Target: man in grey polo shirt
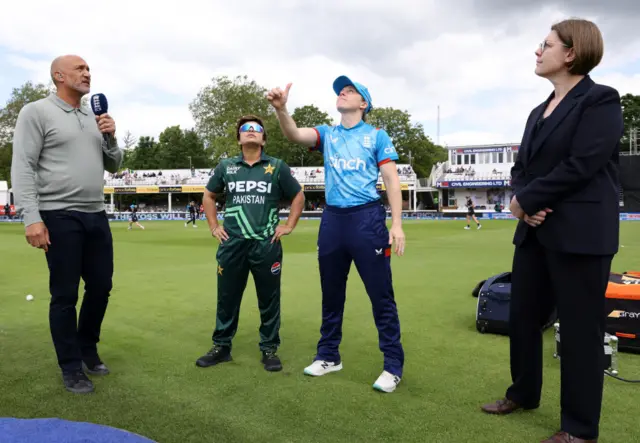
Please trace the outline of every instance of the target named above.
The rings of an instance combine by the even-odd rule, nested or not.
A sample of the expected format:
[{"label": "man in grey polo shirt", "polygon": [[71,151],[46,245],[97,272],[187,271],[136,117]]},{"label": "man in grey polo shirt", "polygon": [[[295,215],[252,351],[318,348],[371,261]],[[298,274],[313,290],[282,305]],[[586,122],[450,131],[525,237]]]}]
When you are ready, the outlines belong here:
[{"label": "man in grey polo shirt", "polygon": [[[109,115],[94,116],[91,111],[81,106],[81,98],[90,92],[91,75],[87,63],[78,56],[67,55],[56,58],[51,65],[51,76],[57,90],[56,94],[26,105],[20,111],[15,128],[11,176],[16,208],[23,215],[27,242],[45,252],[49,270],[49,286],[51,294],[49,317],[51,334],[66,390],[77,393],[90,393],[95,389],[85,372],[95,375],[106,375],[109,371],[98,355],[97,345],[112,286],[113,264],[113,248],[111,231],[104,207],[103,181],[104,171],[117,172],[123,160],[123,151],[119,149],[115,135],[115,123]],[[79,318],[76,312],[79,286],[81,277],[86,285]],[[108,142],[103,138],[103,134],[108,134]]]}]

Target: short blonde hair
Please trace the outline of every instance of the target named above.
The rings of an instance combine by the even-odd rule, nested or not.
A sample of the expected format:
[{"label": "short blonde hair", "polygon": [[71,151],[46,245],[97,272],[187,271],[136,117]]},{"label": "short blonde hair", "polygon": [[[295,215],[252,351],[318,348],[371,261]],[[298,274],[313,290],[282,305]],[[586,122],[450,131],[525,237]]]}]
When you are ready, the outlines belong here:
[{"label": "short blonde hair", "polygon": [[555,24],[550,29],[556,32],[559,38],[565,46],[574,50],[575,56],[575,60],[568,66],[570,74],[579,75],[587,75],[599,64],[603,57],[604,49],[604,44],[602,35],[596,24],[590,21],[582,19],[568,19]]}]

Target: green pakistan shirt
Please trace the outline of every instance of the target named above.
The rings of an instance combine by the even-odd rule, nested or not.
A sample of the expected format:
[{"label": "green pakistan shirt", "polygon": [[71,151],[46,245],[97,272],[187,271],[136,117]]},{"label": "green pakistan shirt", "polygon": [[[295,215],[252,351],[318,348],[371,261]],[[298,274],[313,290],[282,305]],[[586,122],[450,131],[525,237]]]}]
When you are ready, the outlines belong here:
[{"label": "green pakistan shirt", "polygon": [[218,194],[225,192],[226,196],[226,206],[224,216],[224,229],[230,236],[241,237],[248,239],[264,240],[272,237],[279,222],[278,207],[279,202],[283,200],[291,201],[301,189],[301,186],[293,176],[288,165],[281,160],[268,156],[263,152],[259,161],[252,166],[248,165],[244,160],[242,154],[232,158],[221,160],[205,188],[211,192]]}]

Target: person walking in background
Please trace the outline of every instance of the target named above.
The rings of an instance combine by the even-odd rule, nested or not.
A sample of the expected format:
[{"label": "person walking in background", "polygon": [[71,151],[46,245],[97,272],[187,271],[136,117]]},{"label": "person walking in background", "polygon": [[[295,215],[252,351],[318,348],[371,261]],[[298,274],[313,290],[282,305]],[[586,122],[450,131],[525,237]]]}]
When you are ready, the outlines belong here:
[{"label": "person walking in background", "polygon": [[130,206],[131,212],[128,230],[132,230],[132,228],[133,224],[134,224],[143,230],[145,229],[144,226],[139,223],[138,216],[138,207],[135,203]]},{"label": "person walking in background", "polygon": [[465,228],[467,230],[471,229],[470,228],[470,219],[473,219],[477,226],[477,229],[481,229],[481,225],[478,220],[475,214],[474,205],[473,201],[470,196],[466,196],[466,202],[465,206],[467,207],[467,212],[468,210],[466,217],[467,224]]},{"label": "person walking in background", "polygon": [[191,201],[188,205],[187,208],[189,216],[189,221],[185,222],[185,226],[186,228],[189,223],[193,223],[193,228],[197,228],[197,224],[196,224],[198,209],[195,202]]}]

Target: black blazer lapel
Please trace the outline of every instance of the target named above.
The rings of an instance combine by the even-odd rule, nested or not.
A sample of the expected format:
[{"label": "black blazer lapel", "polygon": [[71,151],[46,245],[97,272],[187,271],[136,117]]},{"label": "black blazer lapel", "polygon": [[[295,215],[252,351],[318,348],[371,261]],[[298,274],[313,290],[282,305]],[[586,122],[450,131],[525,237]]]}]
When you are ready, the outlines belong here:
[{"label": "black blazer lapel", "polygon": [[[585,76],[564,98],[557,106],[553,112],[546,119],[541,129],[531,144],[531,151],[527,156],[529,160],[536,154],[546,139],[564,119],[578,102],[580,97],[584,95],[591,87],[594,83],[589,76]],[[533,123],[533,127],[541,119],[548,100],[542,108],[542,111]]]},{"label": "black blazer lapel", "polygon": [[531,139],[533,132],[547,105],[549,100],[547,100],[536,108],[534,110],[532,114],[532,119],[529,121],[524,133],[520,148],[520,152],[519,155],[521,155],[524,163],[526,164],[531,155],[532,151]]}]

